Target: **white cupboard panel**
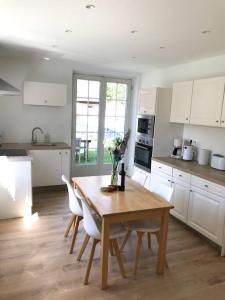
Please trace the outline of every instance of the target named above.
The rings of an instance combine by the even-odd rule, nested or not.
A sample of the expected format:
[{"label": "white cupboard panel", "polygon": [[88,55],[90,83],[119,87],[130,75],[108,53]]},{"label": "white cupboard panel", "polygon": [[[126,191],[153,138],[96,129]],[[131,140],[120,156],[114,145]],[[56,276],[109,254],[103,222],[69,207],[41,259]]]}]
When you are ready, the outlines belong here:
[{"label": "white cupboard panel", "polygon": [[186,223],[187,222],[188,208],[189,199],[190,189],[190,185],[184,184],[183,182],[176,180],[173,179],[173,183],[172,186],[174,190],[172,201],[173,206],[174,204],[174,209],[173,209],[170,211],[172,215],[176,217],[182,221]]},{"label": "white cupboard panel", "polygon": [[220,245],[222,244],[222,240],[224,225],[224,199],[196,188],[192,188],[190,195],[190,199],[188,215],[188,224],[195,229],[216,243]]},{"label": "white cupboard panel", "polygon": [[172,181],[172,177],[162,173],[158,173],[152,172],[151,175],[150,188],[150,190],[152,185],[152,187],[157,185],[164,184],[168,186],[171,186]]},{"label": "white cupboard panel", "polygon": [[64,84],[45,83],[41,82],[35,82],[27,81],[25,82],[24,83],[24,104],[36,105],[53,106],[64,106],[66,105],[67,95],[67,86]]},{"label": "white cupboard panel", "polygon": [[173,89],[172,100],[171,111],[170,122],[183,123],[188,124],[190,121],[191,101],[192,97],[193,81],[185,81],[183,82],[178,82],[173,84]]},{"label": "white cupboard panel", "polygon": [[225,93],[224,95],[224,99],[222,112],[221,117],[221,126],[224,127],[225,127]]},{"label": "white cupboard panel", "polygon": [[220,126],[220,122],[223,100],[225,80],[225,77],[219,77],[217,78],[203,79],[194,81],[193,90],[191,113],[190,123],[198,125],[215,126]]},{"label": "white cupboard panel", "polygon": [[140,91],[139,100],[139,114],[148,114],[153,115],[155,114],[156,104],[157,94],[157,90],[156,88],[153,88],[149,89],[144,89]]},{"label": "white cupboard panel", "polygon": [[67,150],[63,150],[61,151],[62,155],[61,168],[61,175],[66,175],[68,179],[69,178],[70,178],[70,151],[69,149]]}]

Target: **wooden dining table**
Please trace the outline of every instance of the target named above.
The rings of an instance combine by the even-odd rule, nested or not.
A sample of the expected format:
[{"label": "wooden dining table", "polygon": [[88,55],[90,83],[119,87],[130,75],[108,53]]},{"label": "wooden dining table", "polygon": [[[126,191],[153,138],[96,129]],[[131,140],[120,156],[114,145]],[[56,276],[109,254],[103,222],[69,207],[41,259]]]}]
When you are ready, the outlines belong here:
[{"label": "wooden dining table", "polygon": [[117,191],[110,193],[101,191],[101,187],[108,186],[110,183],[110,176],[99,176],[77,177],[72,178],[74,185],[74,187],[78,189],[82,195],[102,219],[101,253],[101,288],[103,289],[107,288],[108,276],[108,263],[109,241],[109,236],[110,224],[115,223],[136,220],[146,219],[150,217],[159,218],[161,219],[159,245],[156,271],[157,274],[163,274],[166,260],[166,253],[168,226],[169,212],[173,207],[173,205],[145,188],[128,177],[126,179],[126,186],[125,191]]}]

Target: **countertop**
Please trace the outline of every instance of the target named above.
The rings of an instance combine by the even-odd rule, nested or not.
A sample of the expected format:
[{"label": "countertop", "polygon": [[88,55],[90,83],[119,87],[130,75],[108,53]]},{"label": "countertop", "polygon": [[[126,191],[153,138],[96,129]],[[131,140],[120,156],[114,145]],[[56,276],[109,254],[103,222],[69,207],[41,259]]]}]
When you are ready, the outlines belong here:
[{"label": "countertop", "polygon": [[67,149],[71,149],[71,148],[68,144],[60,142],[55,142],[54,145],[55,146],[49,145],[38,146],[33,144],[27,143],[3,143],[0,147],[0,148],[5,149],[17,149],[34,150],[52,150]]},{"label": "countertop", "polygon": [[205,166],[200,165],[195,161],[185,161],[180,159],[176,159],[169,157],[153,157],[152,160],[163,163],[167,165],[180,170],[213,182],[220,185],[225,186],[225,171],[222,171],[211,168],[209,165]]}]

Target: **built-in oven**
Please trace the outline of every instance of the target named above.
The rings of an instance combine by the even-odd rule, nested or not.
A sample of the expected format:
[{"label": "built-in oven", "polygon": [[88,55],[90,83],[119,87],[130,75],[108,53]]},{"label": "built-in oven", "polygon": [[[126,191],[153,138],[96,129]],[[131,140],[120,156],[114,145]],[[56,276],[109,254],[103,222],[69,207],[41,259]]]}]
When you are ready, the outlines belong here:
[{"label": "built-in oven", "polygon": [[145,170],[150,172],[151,168],[151,161],[153,149],[153,139],[149,139],[148,141],[142,139],[142,140],[141,144],[138,140],[140,139],[137,139],[135,146],[135,150],[134,161],[135,165]]},{"label": "built-in oven", "polygon": [[138,115],[137,118],[137,134],[140,135],[146,135],[152,138],[153,138],[154,134],[154,128],[155,116],[151,115]]}]

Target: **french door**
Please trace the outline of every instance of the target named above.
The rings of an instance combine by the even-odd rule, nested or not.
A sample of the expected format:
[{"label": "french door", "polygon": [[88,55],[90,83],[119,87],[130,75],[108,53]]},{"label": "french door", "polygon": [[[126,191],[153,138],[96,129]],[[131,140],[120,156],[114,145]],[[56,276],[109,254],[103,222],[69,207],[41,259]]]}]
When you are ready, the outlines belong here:
[{"label": "french door", "polygon": [[95,76],[75,75],[74,78],[73,113],[72,146],[72,176],[82,176],[108,174],[111,170],[111,159],[108,150],[108,145],[117,137],[123,138],[124,134],[128,127],[129,108],[131,84],[131,80],[115,79]]}]

